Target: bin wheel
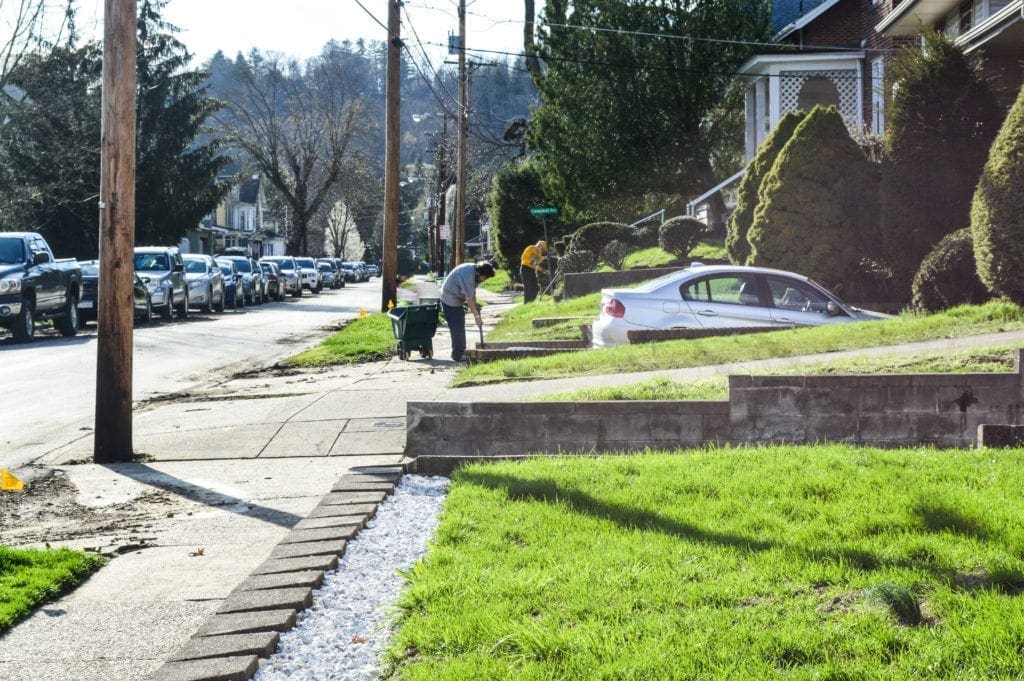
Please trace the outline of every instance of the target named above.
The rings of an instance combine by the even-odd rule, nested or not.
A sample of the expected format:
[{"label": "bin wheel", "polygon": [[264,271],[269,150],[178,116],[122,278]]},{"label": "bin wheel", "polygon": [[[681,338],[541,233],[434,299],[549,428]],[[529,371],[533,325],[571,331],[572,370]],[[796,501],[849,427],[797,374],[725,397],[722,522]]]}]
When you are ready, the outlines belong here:
[{"label": "bin wheel", "polygon": [[409,353],[403,350],[399,352],[399,358],[404,361],[409,359]]},{"label": "bin wheel", "polygon": [[423,358],[432,358],[432,351],[427,349],[424,349],[420,351],[422,359]]}]

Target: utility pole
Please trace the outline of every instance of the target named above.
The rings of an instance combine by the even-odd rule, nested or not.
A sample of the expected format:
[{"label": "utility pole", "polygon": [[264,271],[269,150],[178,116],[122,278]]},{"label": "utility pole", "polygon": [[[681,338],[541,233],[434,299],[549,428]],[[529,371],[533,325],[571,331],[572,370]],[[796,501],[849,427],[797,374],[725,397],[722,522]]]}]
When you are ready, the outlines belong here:
[{"label": "utility pole", "polygon": [[400,193],[400,61],[402,44],[400,38],[400,0],[388,0],[388,42],[387,66],[385,188],[384,222],[382,244],[382,288],[381,311],[387,312],[389,303],[393,304],[397,297],[397,242]]},{"label": "utility pole", "polygon": [[452,243],[454,265],[462,264],[464,251],[466,206],[466,177],[468,154],[468,115],[469,87],[466,63],[466,34],[465,19],[466,11],[465,0],[459,0],[459,48],[458,63],[459,95],[458,118],[458,145],[455,214],[454,218],[454,231]]},{"label": "utility pole", "polygon": [[133,453],[132,420],[133,372],[133,290],[134,266],[136,127],[136,49],[137,9],[136,0],[105,0],[102,76],[100,197],[99,236],[100,274],[98,292],[98,332],[94,448],[94,462],[102,463],[131,461]]},{"label": "utility pole", "polygon": [[438,208],[437,212],[435,233],[437,245],[437,259],[435,263],[435,271],[440,272],[446,269],[445,264],[444,241],[441,235],[441,225],[446,224],[446,196],[448,184],[448,173],[446,156],[447,146],[447,115],[442,115],[442,128],[438,150],[437,171],[438,175],[437,198]]}]

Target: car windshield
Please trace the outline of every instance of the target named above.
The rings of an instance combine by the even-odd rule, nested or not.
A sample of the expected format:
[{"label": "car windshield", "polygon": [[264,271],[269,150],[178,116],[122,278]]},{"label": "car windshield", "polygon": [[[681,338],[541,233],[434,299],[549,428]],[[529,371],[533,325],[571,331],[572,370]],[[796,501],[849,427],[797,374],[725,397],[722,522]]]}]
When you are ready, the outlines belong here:
[{"label": "car windshield", "polygon": [[8,238],[0,238],[0,263],[19,263],[24,261],[23,241],[19,238],[6,237]]},{"label": "car windshield", "polygon": [[194,259],[185,259],[185,271],[188,273],[206,273],[207,271],[206,261]]},{"label": "car windshield", "polygon": [[135,270],[140,271],[167,271],[170,269],[166,254],[158,253],[136,253],[134,258],[135,262]]},{"label": "car windshield", "polygon": [[274,268],[271,264],[261,263],[260,267],[264,273],[273,274],[274,272]]},{"label": "car windshield", "polygon": [[273,262],[277,263],[280,269],[289,271],[294,270],[294,262],[291,260],[274,260]]},{"label": "car windshield", "polygon": [[248,260],[240,259],[234,261],[238,270],[242,272],[252,272],[252,267]]},{"label": "car windshield", "polygon": [[230,265],[226,265],[221,264],[219,267],[220,271],[224,274],[230,275],[233,274],[232,268]]},{"label": "car windshield", "polygon": [[308,258],[300,258],[295,260],[300,267],[315,268],[316,266],[313,260]]}]

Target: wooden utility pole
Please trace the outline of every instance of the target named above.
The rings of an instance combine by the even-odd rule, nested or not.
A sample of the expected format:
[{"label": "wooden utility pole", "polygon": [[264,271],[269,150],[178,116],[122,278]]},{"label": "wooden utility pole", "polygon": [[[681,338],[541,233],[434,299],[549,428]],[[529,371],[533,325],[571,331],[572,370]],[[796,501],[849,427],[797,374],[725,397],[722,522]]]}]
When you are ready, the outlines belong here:
[{"label": "wooden utility pole", "polygon": [[388,42],[387,65],[385,188],[384,223],[382,245],[382,288],[381,311],[386,313],[389,303],[394,304],[397,298],[397,242],[400,196],[400,63],[401,52],[400,27],[400,0],[388,0]]},{"label": "wooden utility pole", "polygon": [[98,463],[130,461],[133,454],[132,427],[133,361],[133,313],[136,133],[136,53],[137,9],[136,0],[104,0],[104,39],[102,77],[101,150],[99,242],[100,270],[97,306],[98,339],[94,447],[94,461]]},{"label": "wooden utility pole", "polygon": [[466,11],[465,0],[459,0],[459,44],[458,67],[459,100],[458,113],[458,145],[455,214],[452,244],[454,265],[462,264],[464,255],[466,207],[466,184],[468,149],[468,74],[466,64],[466,34],[465,19]]},{"label": "wooden utility pole", "polygon": [[447,270],[446,263],[444,241],[441,235],[441,225],[446,224],[446,200],[448,184],[448,173],[446,157],[447,147],[447,115],[442,115],[442,128],[438,150],[437,171],[438,175],[437,198],[438,209],[436,219],[435,235],[437,244],[436,248],[437,258],[434,269],[439,272]]}]

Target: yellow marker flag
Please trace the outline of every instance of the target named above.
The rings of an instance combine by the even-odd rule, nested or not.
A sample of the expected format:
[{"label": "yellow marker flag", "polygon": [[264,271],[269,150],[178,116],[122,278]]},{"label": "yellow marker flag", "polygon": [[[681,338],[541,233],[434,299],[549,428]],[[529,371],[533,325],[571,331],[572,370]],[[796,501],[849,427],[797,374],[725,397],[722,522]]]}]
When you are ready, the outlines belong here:
[{"label": "yellow marker flag", "polygon": [[365,318],[367,315],[367,313],[365,309],[360,308],[359,312],[360,318]]},{"label": "yellow marker flag", "polygon": [[0,472],[0,490],[5,491],[23,491],[24,487],[24,483],[7,469],[2,469]]},{"label": "yellow marker flag", "polygon": [[393,301],[391,300],[389,300],[387,304],[387,307],[389,310],[395,307],[395,305]]}]

